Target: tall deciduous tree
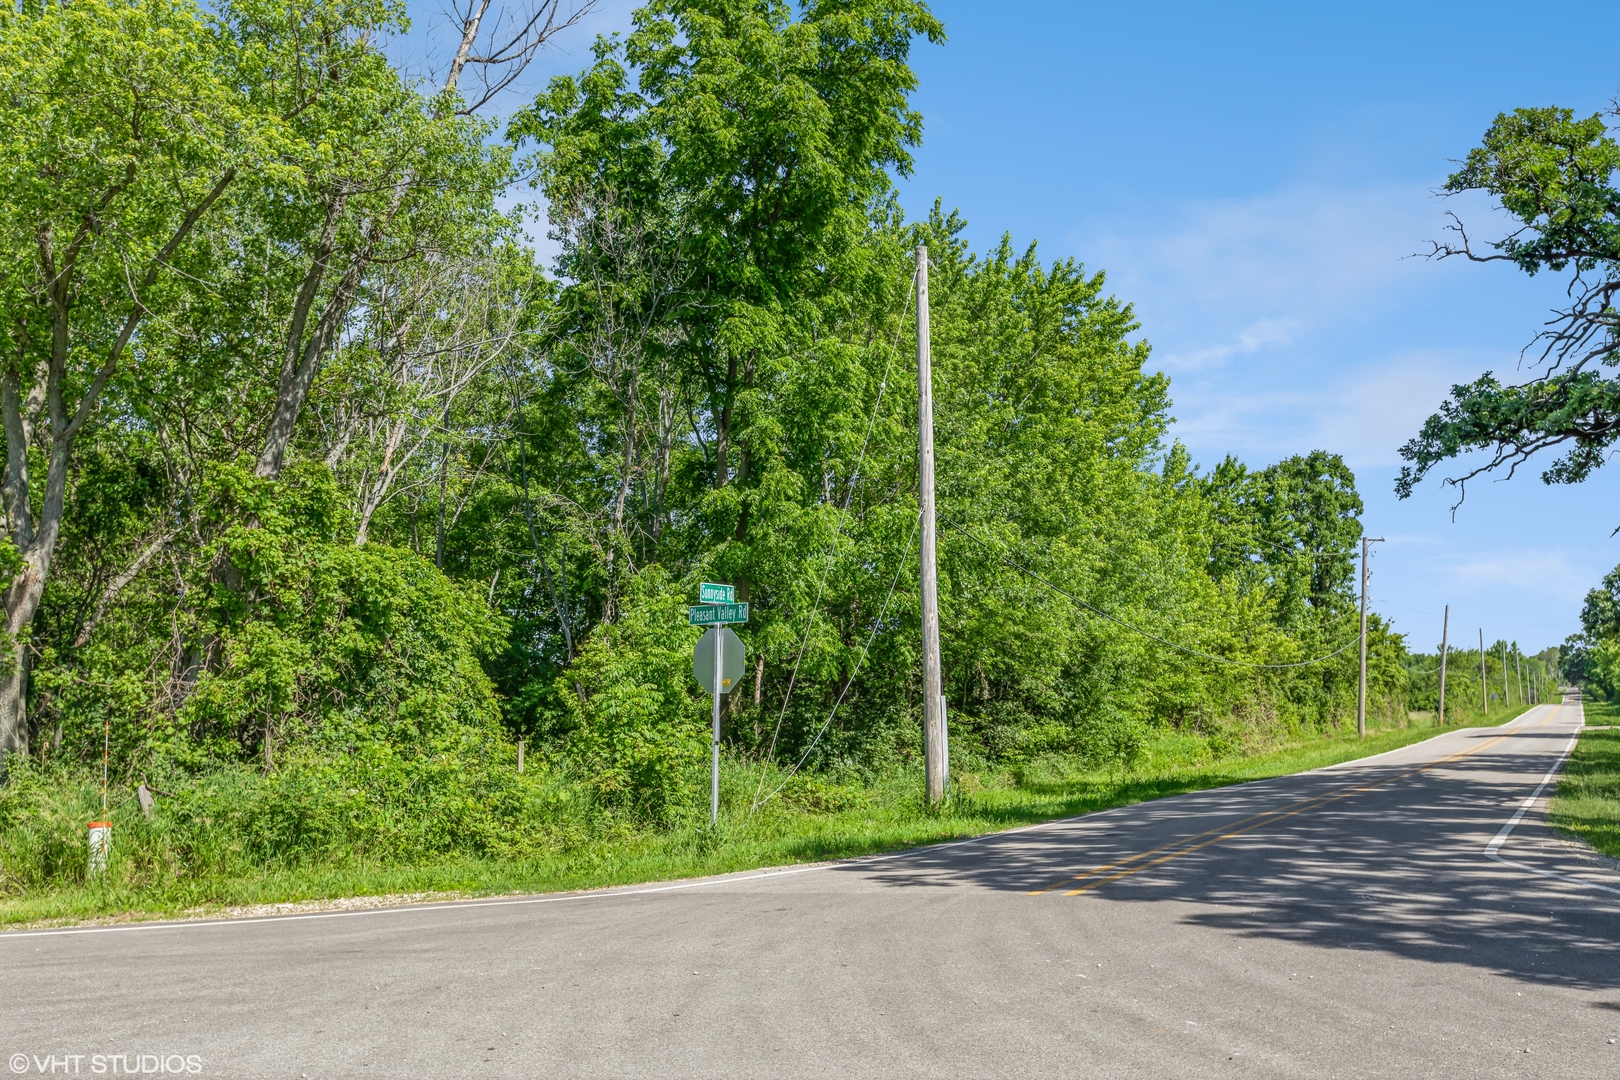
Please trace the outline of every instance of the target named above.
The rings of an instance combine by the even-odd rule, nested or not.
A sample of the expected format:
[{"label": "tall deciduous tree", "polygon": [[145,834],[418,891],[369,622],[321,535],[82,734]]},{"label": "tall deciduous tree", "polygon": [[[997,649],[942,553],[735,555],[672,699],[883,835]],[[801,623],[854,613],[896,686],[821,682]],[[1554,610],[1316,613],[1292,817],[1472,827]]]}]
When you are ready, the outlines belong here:
[{"label": "tall deciduous tree", "polygon": [[184,0],[86,0],[82,3],[26,5],[0,13],[0,320],[6,339],[0,386],[5,442],[5,540],[18,549],[21,568],[4,593],[5,669],[0,681],[0,754],[26,748],[26,639],[47,580],[61,525],[74,448],[128,357],[132,340],[146,320],[163,318],[174,300],[176,274],[198,229],[233,182],[246,172],[273,172],[283,133],[283,118],[257,107],[241,86],[244,75],[229,30]]},{"label": "tall deciduous tree", "polygon": [[[907,61],[915,37],[942,40],[942,26],[918,0],[811,0],[797,15],[781,0],[656,0],[636,12],[634,31],[623,41],[599,41],[595,65],[578,77],[558,79],[510,128],[514,137],[540,142],[539,175],[564,244],[560,270],[580,283],[566,300],[592,331],[575,336],[610,393],[628,406],[613,438],[620,453],[608,544],[610,569],[628,542],[624,507],[632,483],[647,477],[665,500],[671,443],[684,418],[701,444],[711,487],[719,491],[706,524],[739,543],[746,540],[780,445],[767,402],[790,381],[789,358],[807,346],[828,317],[817,304],[837,292],[868,223],[871,207],[890,190],[889,170],[906,173],[922,122],[907,100],[916,78]],[[655,386],[643,365],[668,360]]]},{"label": "tall deciduous tree", "polygon": [[1620,434],[1620,379],[1606,372],[1620,363],[1620,316],[1614,301],[1620,290],[1620,145],[1610,135],[1603,114],[1577,119],[1571,109],[1527,108],[1498,116],[1483,139],[1446,183],[1449,192],[1482,191],[1495,196],[1520,225],[1483,251],[1475,246],[1460,221],[1453,224],[1456,239],[1434,245],[1434,256],[1513,264],[1528,274],[1570,271],[1569,304],[1555,315],[1532,345],[1538,363],[1535,375],[1520,383],[1505,383],[1489,371],[1473,382],[1453,387],[1451,396],[1400,451],[1408,462],[1395,487],[1403,499],[1437,465],[1476,450],[1488,454],[1484,461],[1445,481],[1462,489],[1468,480],[1497,469],[1512,474],[1539,451],[1562,448],[1564,453],[1541,473],[1545,483],[1578,483],[1601,465]]}]

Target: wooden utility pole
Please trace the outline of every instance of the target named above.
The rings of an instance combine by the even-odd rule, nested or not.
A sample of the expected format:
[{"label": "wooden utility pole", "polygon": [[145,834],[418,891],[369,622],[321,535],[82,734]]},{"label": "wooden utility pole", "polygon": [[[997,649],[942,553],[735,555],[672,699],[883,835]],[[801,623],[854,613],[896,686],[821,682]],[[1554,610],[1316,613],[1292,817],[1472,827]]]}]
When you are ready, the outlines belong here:
[{"label": "wooden utility pole", "polygon": [[1383,538],[1368,538],[1363,536],[1361,548],[1360,650],[1360,662],[1358,692],[1357,719],[1358,738],[1365,738],[1366,725],[1367,671],[1367,611],[1369,572],[1368,563],[1369,544],[1376,542],[1383,542]]},{"label": "wooden utility pole", "polygon": [[1448,654],[1449,605],[1444,608],[1442,643],[1439,684],[1438,724],[1442,727],[1445,723],[1445,692]]},{"label": "wooden utility pole", "polygon": [[1509,681],[1507,677],[1508,672],[1506,660],[1506,643],[1504,639],[1500,651],[1503,670],[1504,701],[1509,707],[1513,704]]},{"label": "wooden utility pole", "polygon": [[1483,644],[1483,632],[1482,627],[1479,632],[1481,667],[1482,705],[1482,718],[1488,718],[1488,686],[1486,674],[1486,655]]},{"label": "wooden utility pole", "polygon": [[1515,662],[1516,684],[1518,690],[1519,698],[1521,704],[1528,704],[1528,700],[1526,696],[1523,675],[1521,658],[1518,650],[1516,646],[1515,651]]},{"label": "wooden utility pole", "polygon": [[924,741],[928,803],[934,804],[944,800],[949,769],[942,685],[937,586],[936,533],[928,282],[928,258],[926,246],[920,244],[916,250],[917,332],[917,356],[919,404],[920,585],[921,593],[923,649]]}]

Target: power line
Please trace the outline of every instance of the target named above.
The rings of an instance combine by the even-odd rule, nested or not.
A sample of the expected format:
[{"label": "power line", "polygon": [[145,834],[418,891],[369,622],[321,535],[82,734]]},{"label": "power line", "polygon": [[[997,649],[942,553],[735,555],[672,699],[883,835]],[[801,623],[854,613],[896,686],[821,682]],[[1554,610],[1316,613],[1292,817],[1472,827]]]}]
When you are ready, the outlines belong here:
[{"label": "power line", "polygon": [[1284,664],[1247,662],[1233,660],[1176,643],[1137,627],[1100,608],[1090,604],[1018,563],[996,552],[984,541],[949,518],[944,518],[946,524],[971,539],[1005,564],[1066,598],[1083,609],[1144,637],[1176,650],[1233,666],[1261,669],[1284,669],[1310,666],[1333,658],[1355,645],[1361,638],[1360,634],[1333,652],[1311,660]]},{"label": "power line", "polygon": [[[1314,552],[1301,548],[1295,548],[1273,542],[1257,536],[1248,538],[1250,542],[1267,545],[1284,554],[1296,557],[1305,557],[1314,562],[1325,559],[1340,558],[1354,562],[1354,552],[1329,550]],[[1211,548],[1224,548],[1241,551],[1247,554],[1248,542],[1243,542],[1228,540],[1216,540],[1211,543]]]},{"label": "power line", "polygon": [[[911,307],[916,281],[914,277],[891,343],[883,374],[854,469],[851,474],[843,506],[840,510],[837,528],[823,560],[815,599],[810,608],[805,631],[798,649],[766,756],[767,762],[772,758],[783,720],[796,684],[796,678],[816,619],[831,563],[834,548],[842,535],[856,488],[860,478],[860,470],[879,411],[895,356],[899,337]],[[754,806],[758,806],[758,797],[765,780],[765,774],[762,769],[760,782],[756,790]]]},{"label": "power line", "polygon": [[897,566],[887,594],[880,610],[872,625],[863,649],[829,715],[798,761],[792,766],[779,785],[763,799],[756,799],[749,812],[749,818],[755,810],[780,792],[802,766],[828,729],[845,699],[859,671],[882,624],[900,576],[908,560],[921,518],[920,513],[909,536],[905,550]]}]

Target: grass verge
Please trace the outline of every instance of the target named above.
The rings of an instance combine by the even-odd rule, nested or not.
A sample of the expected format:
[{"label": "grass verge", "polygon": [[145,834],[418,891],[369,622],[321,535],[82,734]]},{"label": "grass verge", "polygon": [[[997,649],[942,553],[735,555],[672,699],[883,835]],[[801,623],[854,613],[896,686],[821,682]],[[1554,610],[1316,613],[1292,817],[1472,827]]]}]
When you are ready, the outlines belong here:
[{"label": "grass verge", "polygon": [[[921,804],[921,776],[903,771],[855,785],[802,776],[750,819],[743,820],[760,775],[758,769],[735,764],[723,769],[723,813],[718,829],[701,822],[662,832],[607,838],[526,860],[454,858],[409,867],[353,865],[273,870],[239,878],[180,879],[135,890],[89,885],[0,898],[0,926],[57,925],[96,921],[273,913],[273,905],[320,906],[336,898],[395,897],[399,902],[586,889],[699,876],[864,855],[979,835],[1178,794],[1305,771],[1393,750],[1441,733],[1430,718],[1370,729],[1365,741],[1343,732],[1274,743],[1245,754],[1211,760],[1205,741],[1167,733],[1152,741],[1134,768],[1106,771],[1084,770],[1063,759],[1044,759],[1010,772],[961,774],[953,778],[954,796],[940,809]],[[1488,723],[1500,725],[1523,711],[1522,707],[1492,714]]]},{"label": "grass verge", "polygon": [[[1587,844],[1605,856],[1620,858],[1620,729],[1612,730],[1588,730],[1582,734],[1562,773],[1547,812],[1547,819],[1556,829]],[[1585,707],[1586,724],[1591,728],[1620,724],[1620,705],[1587,703]]]}]

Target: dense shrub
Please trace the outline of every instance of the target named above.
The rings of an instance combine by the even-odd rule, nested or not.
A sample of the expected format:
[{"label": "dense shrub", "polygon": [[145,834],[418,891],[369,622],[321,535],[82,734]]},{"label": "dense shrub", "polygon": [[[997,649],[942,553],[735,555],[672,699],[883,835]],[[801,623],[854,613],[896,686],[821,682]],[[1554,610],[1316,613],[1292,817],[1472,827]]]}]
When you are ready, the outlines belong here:
[{"label": "dense shrub", "polygon": [[570,762],[599,795],[604,804],[653,821],[666,821],[687,789],[687,776],[702,759],[706,742],[702,705],[691,674],[692,648],[701,633],[686,623],[687,590],[676,587],[662,568],[652,566],[633,579],[619,620],[597,628],[556,691],[571,717],[572,734],[567,745]]}]

